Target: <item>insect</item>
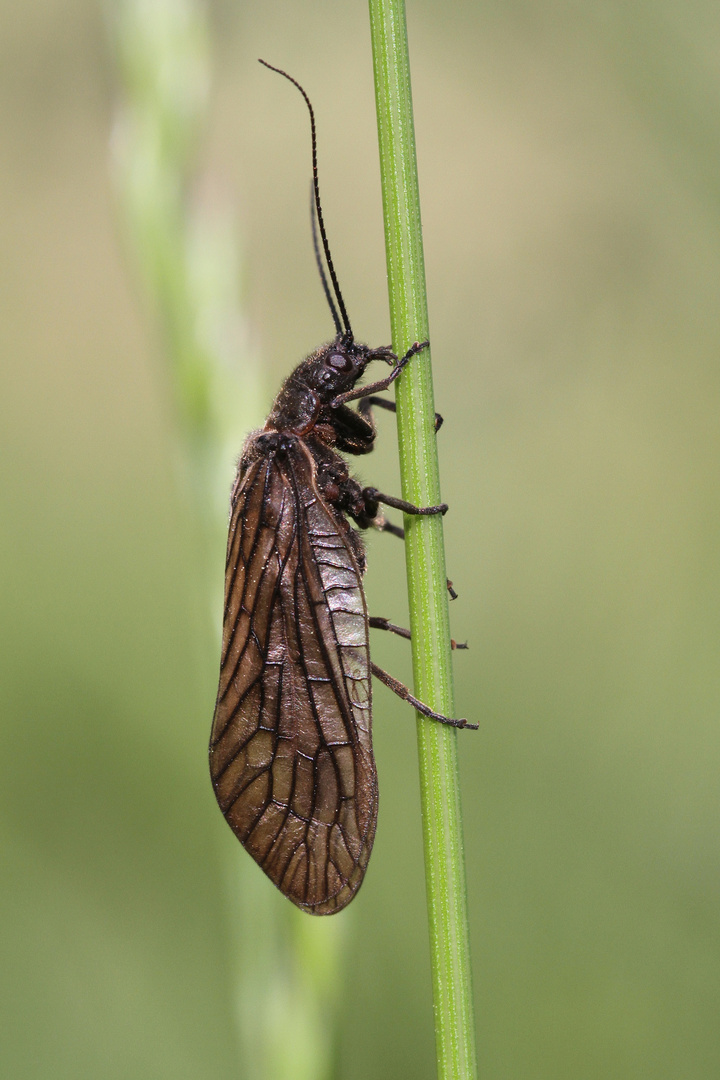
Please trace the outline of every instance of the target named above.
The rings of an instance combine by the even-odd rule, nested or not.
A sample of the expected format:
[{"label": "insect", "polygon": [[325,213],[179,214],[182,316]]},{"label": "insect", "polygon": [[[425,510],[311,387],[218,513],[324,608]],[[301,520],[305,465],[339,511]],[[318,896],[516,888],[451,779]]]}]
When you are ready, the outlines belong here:
[{"label": "insect", "polygon": [[[231,829],[279,889],[300,908],[316,915],[335,913],[349,903],[362,883],[374,841],[378,804],[378,784],[371,739],[371,673],[428,717],[457,727],[474,726],[436,714],[369,659],[369,626],[410,636],[385,619],[369,619],[362,583],[366,562],[363,540],[348,518],[363,530],[373,525],[403,535],[380,515],[381,503],[414,514],[445,513],[446,505],[421,508],[358,484],[340,453],[365,454],[372,451],[376,434],[371,406],[395,407],[375,394],[388,388],[425,344],[416,343],[399,360],[389,347],[370,348],[355,341],[330,254],[319,197],[315,120],[310,100],[300,84],[284,71],[264,64],[293,82],[306,101],[311,120],[315,254],[337,334],[302,361],[284,382],[263,429],[250,434],[244,444],[232,493],[226,568],[221,672],[210,745],[210,770],[217,801]],[[355,387],[370,363],[378,359],[391,365],[391,374],[359,389]],[[315,226],[315,213],[333,293],[323,270]]]}]

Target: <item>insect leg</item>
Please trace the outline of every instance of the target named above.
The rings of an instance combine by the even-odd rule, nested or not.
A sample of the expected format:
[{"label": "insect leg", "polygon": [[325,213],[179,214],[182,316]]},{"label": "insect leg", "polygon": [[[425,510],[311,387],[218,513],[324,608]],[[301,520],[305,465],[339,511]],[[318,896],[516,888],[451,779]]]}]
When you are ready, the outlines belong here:
[{"label": "insect leg", "polygon": [[[403,357],[396,362],[389,376],[356,390],[348,391],[339,395],[330,403],[332,408],[336,408],[340,405],[349,401],[370,396],[378,391],[387,389],[401,373],[404,368],[411,358],[430,344],[426,341],[421,343],[415,342]],[[382,351],[377,351],[379,357]]]},{"label": "insect leg", "polygon": [[448,505],[444,503],[434,506],[420,508],[402,499],[386,495],[371,487],[365,487],[362,492],[363,496],[368,503],[381,503],[402,511],[410,515],[429,515],[440,514],[444,515],[448,509]]},{"label": "insect leg", "polygon": [[369,627],[385,630],[391,632],[408,640],[412,639],[410,630],[400,627],[381,617],[369,617]]},{"label": "insect leg", "polygon": [[448,508],[447,504],[420,508],[404,500],[383,494],[371,487],[362,488],[352,477],[346,477],[337,484],[338,492],[331,500],[340,509],[351,516],[362,530],[371,527],[404,537],[404,531],[400,531],[398,527],[390,525],[379,512],[379,504],[383,503],[413,515],[426,515],[445,514]]},{"label": "insect leg", "polygon": [[[358,406],[358,412],[372,422],[372,407],[378,407],[394,413],[397,411],[395,402],[391,400],[374,396],[362,398]],[[437,433],[444,422],[442,415],[436,412],[435,415],[435,432]]]},{"label": "insect leg", "polygon": [[[411,634],[410,630],[400,627],[392,623],[388,620],[382,617],[369,617],[369,627],[385,630],[391,632],[408,640],[411,640]],[[453,639],[451,639],[451,650],[459,649],[463,650],[468,649],[468,643],[458,643]]]},{"label": "insect leg", "polygon": [[[393,524],[386,519],[384,515],[380,514],[373,519],[372,524],[377,531],[384,532],[404,540],[405,534],[405,530],[402,528]],[[453,586],[453,582],[449,579],[446,579],[447,588],[451,601],[457,599],[458,595]]]},{"label": "insect leg", "polygon": [[[371,524],[377,531],[386,532],[399,538],[404,540],[405,536],[405,530],[401,527],[395,525],[388,521],[383,514],[377,514],[371,520]],[[458,595],[453,586],[453,582],[450,579],[446,579],[447,589],[451,600],[457,599]],[[386,501],[380,498],[378,493],[373,489],[365,489],[362,495],[375,493],[375,502]],[[392,505],[396,505],[400,500],[396,500]]]},{"label": "insect leg", "polygon": [[371,663],[372,674],[376,677],[401,698],[409,703],[420,713],[439,722],[458,728],[466,728],[478,731],[478,725],[469,723],[466,719],[452,719],[434,711],[414,697],[406,686],[397,680],[375,664]]},{"label": "insect leg", "polygon": [[405,534],[405,530],[401,527],[395,525],[390,522],[382,515],[377,515],[372,522],[373,527],[378,531],[385,532],[404,540]]}]

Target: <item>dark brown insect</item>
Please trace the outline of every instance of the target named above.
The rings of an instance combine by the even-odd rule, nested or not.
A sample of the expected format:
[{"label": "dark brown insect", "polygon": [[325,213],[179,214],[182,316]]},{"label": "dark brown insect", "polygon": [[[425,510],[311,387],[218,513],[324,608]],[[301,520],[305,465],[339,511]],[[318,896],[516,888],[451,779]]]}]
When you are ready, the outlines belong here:
[{"label": "dark brown insect", "polygon": [[[395,406],[372,395],[387,388],[424,344],[416,344],[399,360],[389,347],[370,348],[354,340],[327,243],[319,197],[314,114],[306,93],[293,78],[280,71],[300,90],[311,113],[314,202],[327,265],[343,323],[334,305],[315,240],[318,265],[338,335],[302,361],[284,383],[263,429],[250,434],[244,445],[232,494],[226,570],[221,673],[210,746],[210,770],[217,800],[231,829],[279,889],[300,908],[314,914],[331,914],[347,905],[362,883],[374,840],[378,803],[378,786],[371,739],[371,673],[427,716],[460,727],[472,725],[436,714],[370,661],[368,629],[373,626],[410,636],[384,619],[369,619],[362,584],[366,561],[361,535],[350,526],[388,528],[379,508],[382,502],[411,514],[445,513],[446,506],[419,508],[364,487],[351,477],[342,453],[365,454],[372,451],[376,434],[371,405]],[[393,367],[388,377],[356,390],[370,361],[383,360]]]}]

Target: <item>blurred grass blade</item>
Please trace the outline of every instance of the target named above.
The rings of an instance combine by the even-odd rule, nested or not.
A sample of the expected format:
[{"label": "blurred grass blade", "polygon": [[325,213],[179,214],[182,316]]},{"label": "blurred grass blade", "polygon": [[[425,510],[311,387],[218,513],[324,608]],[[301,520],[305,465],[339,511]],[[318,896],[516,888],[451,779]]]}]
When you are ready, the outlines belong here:
[{"label": "blurred grass blade", "polygon": [[[149,307],[159,324],[168,360],[182,438],[185,490],[190,493],[194,519],[202,538],[202,578],[214,619],[203,626],[200,650],[217,671],[223,560],[232,466],[248,430],[261,420],[260,377],[244,319],[237,307],[239,283],[234,224],[229,208],[217,198],[200,198],[190,185],[191,167],[210,82],[208,32],[204,6],[191,0],[125,0],[109,11],[123,94],[112,136],[113,163],[126,240],[134,256]],[[298,915],[275,893],[238,845],[228,869],[228,925],[222,931],[233,940],[236,963],[235,1001],[245,1080],[322,1080],[330,1075],[332,1052],[332,1002],[335,998],[340,927],[297,925]],[[255,896],[255,885],[262,886],[262,896]],[[212,709],[209,701],[208,734]]]},{"label": "blurred grass blade", "polygon": [[163,335],[186,454],[201,515],[209,509],[217,527],[226,520],[230,474],[228,467],[247,429],[260,414],[258,365],[249,347],[245,322],[237,308],[239,283],[234,224],[229,207],[218,198],[189,188],[194,151],[203,120],[210,81],[209,41],[203,8],[192,0],[163,0],[149,5],[139,0],[125,0],[110,12],[123,90],[113,130],[113,161],[126,241],[135,259],[149,307]]}]

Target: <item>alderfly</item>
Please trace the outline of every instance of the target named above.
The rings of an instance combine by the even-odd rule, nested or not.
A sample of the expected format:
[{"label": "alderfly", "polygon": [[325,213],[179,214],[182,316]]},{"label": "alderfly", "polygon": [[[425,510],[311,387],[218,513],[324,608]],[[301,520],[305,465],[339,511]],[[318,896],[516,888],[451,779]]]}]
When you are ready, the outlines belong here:
[{"label": "alderfly", "polygon": [[[327,282],[316,239],[316,258],[336,330],[336,339],[319,347],[298,365],[282,386],[263,429],[250,434],[244,444],[233,489],[227,553],[221,672],[210,745],[210,770],[217,801],[233,832],[282,893],[304,910],[317,915],[334,913],[348,904],[362,883],[373,844],[378,810],[378,784],[371,739],[371,674],[426,716],[457,727],[476,726],[436,714],[369,659],[369,627],[410,635],[386,620],[369,618],[362,583],[366,562],[363,540],[348,518],[362,530],[371,526],[403,535],[380,514],[381,503],[414,515],[445,513],[447,505],[420,508],[357,483],[340,453],[368,454],[376,437],[372,405],[394,409],[392,402],[373,396],[388,387],[426,343],[415,343],[399,360],[389,347],[370,348],[355,341],[331,257],[319,196],[314,112],[304,88],[284,71],[260,61],[293,83],[305,99],[311,122],[314,209],[332,290]],[[388,362],[392,370],[385,378],[355,389],[370,362]]]}]

